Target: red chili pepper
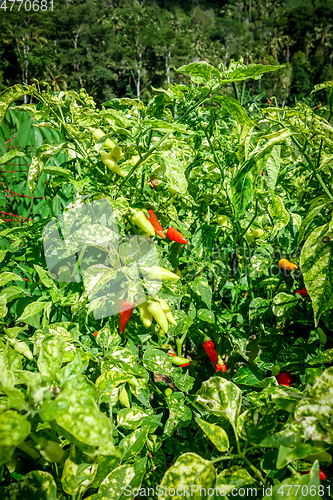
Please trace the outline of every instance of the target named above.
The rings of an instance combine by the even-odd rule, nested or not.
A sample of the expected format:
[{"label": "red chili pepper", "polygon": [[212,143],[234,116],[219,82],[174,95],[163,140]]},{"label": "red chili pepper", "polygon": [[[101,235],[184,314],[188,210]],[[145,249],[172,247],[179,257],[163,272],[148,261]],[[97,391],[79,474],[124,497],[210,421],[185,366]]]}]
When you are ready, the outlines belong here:
[{"label": "red chili pepper", "polygon": [[94,335],[95,339],[98,335],[98,331],[95,331],[93,335]]},{"label": "red chili pepper", "polygon": [[320,469],[319,474],[320,481],[322,481],[326,479],[326,476],[324,472]]},{"label": "red chili pepper", "polygon": [[210,340],[208,340],[203,343],[203,345],[204,349],[210,360],[215,364],[219,363],[218,362],[218,355],[214,347],[215,347],[214,342]]},{"label": "red chili pepper", "polygon": [[135,303],[131,304],[127,300],[123,300],[122,305],[120,319],[120,332],[123,333],[125,329],[126,324],[130,318],[135,307]]},{"label": "red chili pepper", "polygon": [[218,364],[216,364],[216,372],[220,371],[225,372],[227,371],[227,366],[224,362],[222,365]]},{"label": "red chili pepper", "polygon": [[154,229],[156,234],[157,234],[164,239],[165,239],[165,235],[162,227],[160,223],[153,210],[148,210],[149,215],[150,216],[146,218],[150,221]]},{"label": "red chili pepper", "polygon": [[[181,367],[185,367],[189,365],[191,363],[189,362],[181,365],[178,365]],[[170,352],[169,353],[170,355],[174,357],[178,357],[177,354]]]},{"label": "red chili pepper", "polygon": [[171,227],[167,230],[167,235],[170,240],[175,241],[179,243],[186,244],[188,243],[185,237],[178,231],[175,228]]},{"label": "red chili pepper", "polygon": [[[326,479],[326,476],[324,472],[320,469],[319,474],[320,481],[322,481]],[[309,471],[302,472],[301,470],[301,474],[303,474],[301,475],[308,474],[311,472]]]},{"label": "red chili pepper", "polygon": [[303,288],[300,290],[296,290],[295,293],[303,295],[302,296],[302,297],[306,297],[310,295],[308,293],[306,289],[307,288]]},{"label": "red chili pepper", "polygon": [[204,350],[206,351],[206,352],[215,348],[215,345],[213,341],[210,340],[203,343]]},{"label": "red chili pepper", "polygon": [[289,386],[291,379],[291,377],[290,373],[286,372],[280,372],[278,375],[278,381],[279,385],[282,385]]}]

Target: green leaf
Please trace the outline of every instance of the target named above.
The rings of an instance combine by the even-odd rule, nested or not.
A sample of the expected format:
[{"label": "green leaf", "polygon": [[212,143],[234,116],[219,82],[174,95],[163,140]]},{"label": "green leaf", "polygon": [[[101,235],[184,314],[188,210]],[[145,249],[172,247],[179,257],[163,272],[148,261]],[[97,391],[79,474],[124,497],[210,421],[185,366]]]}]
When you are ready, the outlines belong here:
[{"label": "green leaf", "polygon": [[[255,485],[255,481],[251,476],[244,468],[237,466],[233,466],[228,469],[224,470],[218,475],[215,487],[218,493],[218,498],[222,497],[222,500],[230,499],[231,497],[239,500],[242,498],[247,498],[256,497],[255,492],[256,488],[251,487]],[[242,487],[246,493],[246,497],[238,494],[237,491]]]},{"label": "green leaf", "polygon": [[1,446],[14,447],[21,443],[27,438],[30,433],[30,429],[31,429],[29,421],[22,415],[11,410],[7,410],[1,414],[0,425],[0,438]]},{"label": "green leaf", "polygon": [[97,447],[106,445],[104,444],[112,441],[111,423],[109,419],[104,413],[100,412],[94,399],[88,394],[70,389],[65,389],[52,401],[45,401],[41,407],[39,414],[43,421],[49,421],[56,419],[57,424],[70,434],[81,443],[91,446]]},{"label": "green leaf", "polygon": [[277,423],[277,418],[275,412],[265,407],[261,407],[257,408],[251,408],[240,415],[237,422],[237,430],[241,438],[253,445],[257,445],[267,436],[273,433]]},{"label": "green leaf", "polygon": [[210,286],[206,277],[198,276],[193,281],[189,283],[190,288],[196,293],[207,306],[211,310],[212,290]]},{"label": "green leaf", "polygon": [[215,323],[215,316],[213,312],[207,309],[199,309],[197,312],[197,318],[201,320],[212,324]]},{"label": "green leaf", "polygon": [[224,452],[228,450],[229,446],[229,441],[228,436],[224,429],[217,425],[209,423],[197,417],[195,419],[196,422],[211,441],[220,452]]},{"label": "green leaf", "polygon": [[300,259],[300,266],[303,274],[305,286],[310,296],[312,303],[315,320],[315,325],[317,328],[321,315],[333,305],[333,276],[332,253],[332,244],[321,241],[329,229],[328,223],[313,230],[307,239],[302,249]]},{"label": "green leaf", "polygon": [[312,365],[315,364],[323,364],[332,362],[333,358],[333,348],[332,348],[322,352],[316,356],[308,360],[308,364]]},{"label": "green leaf", "polygon": [[[194,453],[185,453],[179,457],[175,463],[166,472],[160,484],[161,488],[160,489],[165,492],[158,495],[158,500],[183,500],[184,496],[182,493],[186,488],[190,488],[191,494],[191,498],[198,500],[203,498],[200,492],[200,486],[207,490],[214,487],[216,479],[216,472],[214,466],[207,460]],[[177,489],[181,493],[177,493]]]},{"label": "green leaf", "polygon": [[178,73],[189,74],[193,82],[198,83],[205,83],[210,81],[212,75],[219,75],[219,71],[213,66],[209,64],[205,61],[198,61],[200,62],[195,62],[179,67],[176,71],[180,72]]},{"label": "green leaf", "polygon": [[13,483],[5,489],[7,493],[6,499],[9,498],[12,500],[23,500],[27,499],[32,500],[56,500],[57,494],[57,488],[53,476],[47,472],[39,470],[35,470],[27,473],[16,483]]},{"label": "green leaf", "polygon": [[295,410],[294,416],[301,424],[304,430],[305,439],[320,440],[333,444],[333,428],[332,424],[333,412],[333,366],[324,371],[313,386],[308,389],[304,398],[299,401]]},{"label": "green leaf", "polygon": [[6,317],[8,310],[7,306],[6,308],[7,301],[6,296],[0,296],[0,318],[2,318]]},{"label": "green leaf", "polygon": [[281,145],[274,145],[270,155],[267,159],[263,168],[264,168],[265,174],[263,178],[263,182],[270,190],[274,191],[276,186],[277,179],[279,174],[281,161]]},{"label": "green leaf", "polygon": [[27,403],[25,397],[25,396],[22,391],[16,388],[12,387],[2,387],[2,391],[7,395],[8,399],[8,406],[13,409],[18,410],[27,410]]},{"label": "green leaf", "polygon": [[180,427],[186,427],[190,424],[192,417],[192,413],[190,408],[185,404],[184,399],[184,395],[181,393],[174,393],[167,398],[167,403],[169,410],[169,416],[164,429],[164,436],[170,436],[173,434],[174,430]]},{"label": "green leaf", "polygon": [[126,498],[132,500],[135,496],[130,494],[134,488],[139,488],[143,479],[145,473],[147,458],[143,458],[135,461],[134,465],[122,465],[113,470],[105,479],[100,486],[98,500],[105,500],[109,499],[113,500],[125,500]]},{"label": "green leaf", "polygon": [[61,151],[65,147],[65,143],[61,143],[63,144],[53,146],[48,144],[42,144],[36,151],[31,161],[28,176],[28,186],[33,197],[40,175],[42,174],[45,164],[50,157],[55,155]]},{"label": "green leaf", "polygon": [[165,176],[169,186],[176,191],[181,194],[187,194],[188,183],[185,176],[185,168],[182,162],[175,157],[170,155],[170,151],[167,155],[159,155],[159,161],[163,172]]},{"label": "green leaf", "polygon": [[263,498],[263,500],[321,500],[318,493],[318,489],[320,484],[319,475],[319,464],[317,460],[313,465],[309,474],[306,474],[300,477],[289,477],[280,483],[278,483],[271,487],[264,489],[267,494]]},{"label": "green leaf", "polygon": [[242,81],[251,78],[256,79],[260,79],[263,74],[268,72],[275,71],[279,70],[285,67],[285,65],[279,65],[273,66],[274,65],[251,64],[247,65],[249,66],[241,65],[232,71],[228,73],[227,78],[223,80],[223,83],[227,83],[235,81]]},{"label": "green leaf", "polygon": [[272,194],[269,201],[268,206],[268,211],[270,215],[274,225],[273,230],[270,236],[272,238],[276,235],[278,231],[285,227],[288,223],[290,219],[290,216],[287,210],[281,197],[274,194]]},{"label": "green leaf", "polygon": [[24,157],[25,155],[26,154],[15,149],[12,150],[7,152],[2,156],[0,158],[0,165],[6,164],[14,158],[17,157]]},{"label": "green leaf", "polygon": [[254,126],[254,124],[247,115],[245,110],[239,101],[226,95],[215,95],[213,98],[215,102],[219,103],[223,109],[224,109],[233,116],[234,119],[241,125]]},{"label": "green leaf", "polygon": [[171,375],[173,380],[173,381],[177,387],[179,389],[184,392],[190,392],[194,384],[195,379],[189,375],[188,371],[187,370],[184,374],[183,369],[175,366],[173,366]]},{"label": "green leaf", "polygon": [[142,422],[144,418],[148,416],[150,412],[144,411],[138,408],[132,408],[128,409],[126,408],[120,410],[117,414],[117,421],[118,425],[127,429],[131,429],[133,430],[137,428]]},{"label": "green leaf", "polygon": [[7,284],[8,282],[13,281],[23,281],[23,278],[20,276],[14,273],[10,272],[2,272],[0,276],[0,286],[3,286]]},{"label": "green leaf", "polygon": [[25,95],[34,95],[36,90],[35,85],[22,85],[18,84],[4,90],[0,95],[0,126],[2,122],[9,106],[15,101]]},{"label": "green leaf", "polygon": [[17,322],[26,322],[27,319],[38,314],[39,313],[46,307],[51,303],[49,302],[40,302],[36,301],[31,303],[26,306],[22,314],[16,321]]},{"label": "green leaf", "polygon": [[171,373],[172,365],[171,356],[158,349],[149,348],[145,351],[142,359],[143,365],[146,369],[158,374],[162,374],[166,375]]},{"label": "green leaf", "polygon": [[318,449],[308,444],[302,444],[292,448],[285,447],[282,445],[280,445],[277,459],[276,468],[281,469],[287,466],[287,465],[295,460],[299,460],[304,459],[309,455],[314,454],[318,451]]},{"label": "green leaf", "polygon": [[206,410],[216,416],[226,416],[231,423],[235,424],[238,417],[241,405],[242,393],[240,389],[233,383],[221,377],[214,376],[202,383],[201,387],[197,393],[195,398],[195,402],[200,404],[205,407]]},{"label": "green leaf", "polygon": [[70,495],[75,496],[76,493],[85,491],[93,481],[97,471],[97,457],[93,458],[89,457],[72,444],[69,455],[65,462],[61,478],[61,483],[64,491]]},{"label": "green leaf", "polygon": [[97,472],[93,481],[89,487],[91,488],[98,489],[111,470],[115,469],[119,461],[119,457],[111,456],[106,456],[100,455],[98,458],[98,463]]},{"label": "green leaf", "polygon": [[261,370],[258,366],[254,365],[249,365],[245,366],[241,366],[237,373],[232,377],[233,382],[239,385],[244,385],[254,387],[264,387],[268,384],[264,382],[266,375],[266,370]]},{"label": "green leaf", "polygon": [[39,276],[40,281],[48,288],[52,288],[56,290],[57,288],[54,283],[48,272],[43,269],[43,268],[36,264],[34,264],[34,267],[37,272]]},{"label": "green leaf", "polygon": [[23,288],[19,286],[12,285],[5,288],[0,292],[0,298],[1,296],[5,297],[6,301],[9,302],[23,295],[25,295],[25,292]]},{"label": "green leaf", "polygon": [[279,448],[280,445],[287,446],[296,446],[302,443],[304,434],[302,426],[299,422],[293,422],[288,425],[282,430],[270,436],[263,439],[260,443],[262,447],[268,447]]},{"label": "green leaf", "polygon": [[255,163],[251,160],[245,162],[241,168],[237,171],[231,182],[231,187],[232,203],[234,207],[236,220],[238,220],[244,213],[249,203],[252,198],[253,193],[251,177],[250,172]]},{"label": "green leaf", "polygon": [[123,459],[131,459],[139,453],[145,445],[150,427],[147,425],[145,425],[135,430],[130,434],[125,437],[120,441],[119,446],[123,454]]},{"label": "green leaf", "polygon": [[296,306],[297,302],[298,304],[298,299],[296,299],[293,295],[282,292],[279,292],[273,299],[273,303],[272,308],[273,314],[279,318],[283,318],[282,317],[286,318],[288,316],[290,309],[291,309]]},{"label": "green leaf", "polygon": [[55,375],[60,369],[62,363],[65,352],[65,343],[63,339],[59,336],[55,336],[50,338],[46,338],[42,343],[39,355],[37,362],[37,366],[42,376],[47,377],[54,377]]}]

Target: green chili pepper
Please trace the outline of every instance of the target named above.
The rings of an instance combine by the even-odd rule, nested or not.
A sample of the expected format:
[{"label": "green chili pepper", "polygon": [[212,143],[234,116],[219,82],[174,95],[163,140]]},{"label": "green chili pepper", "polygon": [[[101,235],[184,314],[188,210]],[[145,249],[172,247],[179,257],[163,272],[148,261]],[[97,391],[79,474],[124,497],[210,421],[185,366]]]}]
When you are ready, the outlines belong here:
[{"label": "green chili pepper", "polygon": [[155,236],[155,232],[154,228],[142,211],[131,209],[132,216],[131,218],[131,222],[135,225],[136,225],[146,233],[147,233],[151,236]]},{"label": "green chili pepper", "polygon": [[143,303],[138,305],[139,310],[140,318],[143,324],[146,328],[149,328],[151,326],[152,322],[152,315],[149,313],[148,308],[147,302],[143,302]]},{"label": "green chili pepper", "polygon": [[153,317],[160,326],[165,333],[167,333],[168,329],[168,321],[166,316],[159,302],[151,302],[148,306],[148,311]]}]

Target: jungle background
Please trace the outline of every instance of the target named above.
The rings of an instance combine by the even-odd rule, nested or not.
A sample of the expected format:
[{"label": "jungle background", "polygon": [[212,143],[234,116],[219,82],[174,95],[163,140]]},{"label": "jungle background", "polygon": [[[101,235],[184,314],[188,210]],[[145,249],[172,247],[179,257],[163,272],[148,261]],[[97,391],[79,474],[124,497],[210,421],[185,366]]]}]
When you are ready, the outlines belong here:
[{"label": "jungle background", "polygon": [[292,105],[297,100],[307,100],[315,84],[333,79],[333,1],[290,0],[204,1],[173,0],[145,1],[121,0],[73,1],[53,0],[53,12],[49,1],[47,11],[26,12],[24,8],[0,9],[0,91],[17,83],[32,83],[35,79],[48,82],[54,91],[84,87],[99,105],[114,97],[139,97],[145,102],[152,96],[154,87],[166,87],[169,82],[181,82],[184,77],[173,69],[190,62],[204,60],[215,66],[221,63],[227,64],[233,59],[244,58],[244,63],[285,64],[285,69],[263,76],[262,80],[251,80],[240,88],[229,88],[244,103],[256,101],[264,103],[274,95],[279,105]]}]

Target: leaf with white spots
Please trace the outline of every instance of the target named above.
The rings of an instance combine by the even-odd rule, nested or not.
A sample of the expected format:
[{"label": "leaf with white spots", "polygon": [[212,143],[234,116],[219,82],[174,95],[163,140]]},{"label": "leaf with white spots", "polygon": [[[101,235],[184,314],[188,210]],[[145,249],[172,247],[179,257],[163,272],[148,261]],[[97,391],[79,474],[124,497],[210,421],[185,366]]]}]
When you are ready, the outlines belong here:
[{"label": "leaf with white spots", "polygon": [[229,419],[231,423],[235,423],[239,414],[242,398],[242,392],[235,384],[221,377],[214,376],[202,383],[201,387],[196,395],[195,402],[201,404],[209,412],[216,416],[225,416]]},{"label": "leaf with white spots", "polygon": [[315,326],[317,326],[321,315],[333,305],[333,257],[332,253],[333,245],[332,240],[324,244],[323,239],[329,231],[329,224],[326,224],[313,230],[307,239],[302,249],[300,260],[300,264],[304,279],[305,286],[310,296],[312,303],[315,320]]},{"label": "leaf with white spots", "polygon": [[[200,456],[193,453],[185,453],[179,457],[173,466],[168,469],[163,478],[161,484],[161,490],[164,490],[162,494],[158,495],[158,500],[184,500],[184,489],[190,491],[192,499],[199,500],[210,497],[216,481],[216,472],[214,466],[209,461],[204,459]],[[206,495],[203,489],[200,493],[200,486],[206,490]]]},{"label": "leaf with white spots", "polygon": [[48,472],[39,470],[35,470],[27,473],[17,482],[11,484],[6,488],[3,500],[23,500],[27,499],[32,500],[56,500],[57,494],[57,487],[53,476]]},{"label": "leaf with white spots", "polygon": [[8,282],[13,281],[23,281],[22,277],[14,273],[10,272],[2,272],[0,275],[0,286],[6,285]]},{"label": "leaf with white spots", "polygon": [[228,450],[229,446],[229,441],[228,436],[224,429],[217,425],[209,423],[202,419],[196,417],[195,420],[199,426],[207,436],[220,452],[224,452]]},{"label": "leaf with white spots", "polygon": [[143,364],[146,369],[151,371],[157,374],[166,375],[170,374],[172,369],[172,365],[171,356],[167,354],[160,350],[151,348],[146,350],[142,358]]}]

